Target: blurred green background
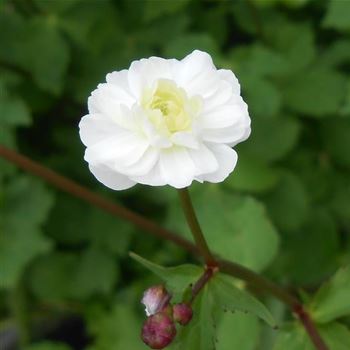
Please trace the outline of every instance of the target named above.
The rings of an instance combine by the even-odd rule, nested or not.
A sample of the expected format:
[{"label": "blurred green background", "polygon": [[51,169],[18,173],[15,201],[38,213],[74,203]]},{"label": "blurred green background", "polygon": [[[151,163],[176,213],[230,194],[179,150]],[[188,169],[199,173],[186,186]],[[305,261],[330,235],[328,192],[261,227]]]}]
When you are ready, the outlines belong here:
[{"label": "blurred green background", "polygon": [[[238,148],[239,160],[236,171],[221,185],[195,185],[192,189],[195,204],[210,245],[223,256],[241,263],[296,291],[312,292],[339,267],[350,260],[350,0],[240,0],[224,1],[176,0],[172,1],[98,0],[0,0],[0,144],[19,151],[82,184],[168,227],[188,235],[175,189],[138,186],[128,191],[114,192],[105,188],[94,179],[83,159],[84,148],[78,136],[78,122],[87,111],[86,101],[90,93],[109,71],[127,68],[132,60],[154,55],[181,58],[196,48],[210,52],[217,67],[232,69],[239,78],[252,120],[252,136]],[[171,266],[195,260],[178,247],[150,236],[133,226],[53,188],[0,159],[0,339],[2,350],[14,349],[20,334],[22,341],[21,349],[40,350],[86,349],[91,350],[145,349],[139,338],[141,324],[144,317],[140,299],[145,288],[160,281],[129,258],[130,250],[158,263]],[[251,316],[236,314],[225,316],[218,328],[218,350],[272,350],[279,331],[268,329]],[[290,317],[285,307],[267,296],[260,294],[280,322]]]}]

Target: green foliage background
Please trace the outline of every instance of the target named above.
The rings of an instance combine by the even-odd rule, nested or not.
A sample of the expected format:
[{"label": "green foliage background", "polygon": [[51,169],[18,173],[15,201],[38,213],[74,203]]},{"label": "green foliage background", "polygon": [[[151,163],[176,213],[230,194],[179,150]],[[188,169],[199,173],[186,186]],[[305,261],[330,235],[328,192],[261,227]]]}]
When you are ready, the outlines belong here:
[{"label": "green foliage background", "polygon": [[[108,72],[128,67],[132,60],[153,55],[181,58],[196,48],[210,52],[217,66],[232,69],[240,80],[244,97],[248,103],[252,120],[252,134],[248,141],[238,147],[239,159],[237,170],[221,185],[194,185],[191,192],[210,245],[223,256],[243,264],[303,294],[320,325],[321,332],[334,350],[350,349],[350,296],[350,277],[337,277],[334,283],[310,297],[325,280],[350,259],[350,0],[250,0],[214,1],[186,0],[165,1],[145,0],[0,0],[0,144],[16,149],[88,187],[147,216],[189,237],[174,189],[139,186],[127,191],[115,193],[104,188],[92,176],[83,160],[83,146],[79,140],[77,124],[86,111],[87,97]],[[106,349],[146,349],[138,338],[144,313],[139,302],[144,288],[160,280],[149,274],[128,257],[128,251],[132,250],[160,264],[171,266],[194,261],[184,251],[166,242],[162,242],[134,227],[54,189],[0,159],[0,337],[20,329],[24,338],[30,330],[32,344],[24,348],[29,350]],[[302,330],[293,325],[277,331],[262,325],[254,316],[237,313],[224,315],[217,327],[217,349],[264,350],[311,349]],[[265,295],[261,295],[279,323],[291,319],[284,306]],[[339,318],[342,323],[327,323]],[[193,345],[190,350],[204,350]]]}]

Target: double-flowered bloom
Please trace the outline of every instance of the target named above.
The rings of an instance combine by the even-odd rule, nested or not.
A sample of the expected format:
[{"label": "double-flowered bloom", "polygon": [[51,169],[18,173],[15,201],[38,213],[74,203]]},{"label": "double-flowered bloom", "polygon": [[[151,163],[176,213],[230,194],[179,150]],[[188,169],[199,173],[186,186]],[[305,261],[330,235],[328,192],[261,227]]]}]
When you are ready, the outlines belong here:
[{"label": "double-flowered bloom", "polygon": [[240,84],[231,70],[216,69],[210,56],[206,53],[197,50],[181,60],[152,57],[133,62],[128,70],[117,71],[107,74],[106,83],[100,84],[88,99],[89,114],[83,117],[80,123],[80,136],[86,147],[85,157],[91,171],[98,180],[110,188],[117,190],[127,189],[138,183],[156,186],[170,185],[176,188],[188,187],[194,181],[221,182],[234,170],[237,160],[237,153],[231,148],[247,138],[250,133],[250,120],[247,107],[240,94]]}]

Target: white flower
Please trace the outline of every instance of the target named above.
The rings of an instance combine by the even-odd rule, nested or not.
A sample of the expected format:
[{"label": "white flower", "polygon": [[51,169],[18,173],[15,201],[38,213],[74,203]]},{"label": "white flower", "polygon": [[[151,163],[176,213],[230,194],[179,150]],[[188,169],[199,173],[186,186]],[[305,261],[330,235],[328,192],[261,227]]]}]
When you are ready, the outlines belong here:
[{"label": "white flower", "polygon": [[178,188],[188,187],[193,180],[213,182],[221,182],[234,170],[237,160],[237,154],[231,147],[246,139],[250,133],[250,121],[247,106],[240,95],[240,85],[232,71],[223,69],[216,70],[211,58],[207,53],[196,50],[181,60],[152,57],[133,62],[128,70],[117,71],[107,74],[105,83],[99,85],[89,98],[88,103],[89,114],[83,117],[80,123],[80,136],[86,147],[85,157],[91,171],[98,180],[110,188],[118,190],[127,189],[138,183],[156,186],[169,185]]}]

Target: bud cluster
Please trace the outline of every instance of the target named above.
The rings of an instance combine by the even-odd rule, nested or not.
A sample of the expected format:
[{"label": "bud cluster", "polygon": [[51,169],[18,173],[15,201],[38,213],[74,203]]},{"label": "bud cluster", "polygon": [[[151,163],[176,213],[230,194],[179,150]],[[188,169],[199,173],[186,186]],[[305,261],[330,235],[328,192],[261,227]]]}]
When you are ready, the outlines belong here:
[{"label": "bud cluster", "polygon": [[158,285],[145,290],[142,302],[145,306],[146,315],[148,316],[142,328],[141,338],[151,349],[163,349],[172,342],[176,335],[176,329],[175,322],[176,322],[183,326],[187,325],[192,318],[193,312],[191,306],[185,303],[170,304],[171,296],[163,285]]}]

